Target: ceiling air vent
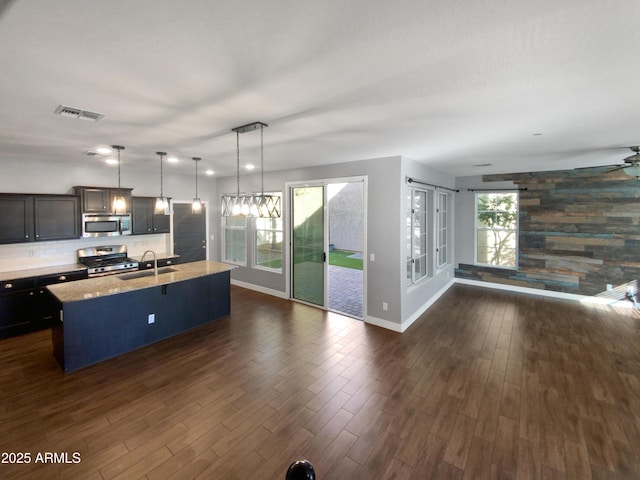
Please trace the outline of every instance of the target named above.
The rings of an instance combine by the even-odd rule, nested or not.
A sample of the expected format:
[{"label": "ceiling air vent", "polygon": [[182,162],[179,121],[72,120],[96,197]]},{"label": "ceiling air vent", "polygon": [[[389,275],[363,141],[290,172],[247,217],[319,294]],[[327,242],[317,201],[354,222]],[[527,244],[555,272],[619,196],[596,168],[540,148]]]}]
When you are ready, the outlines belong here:
[{"label": "ceiling air vent", "polygon": [[105,115],[97,113],[63,105],[59,105],[54,112],[54,113],[62,116],[71,117],[94,122],[102,119]]}]

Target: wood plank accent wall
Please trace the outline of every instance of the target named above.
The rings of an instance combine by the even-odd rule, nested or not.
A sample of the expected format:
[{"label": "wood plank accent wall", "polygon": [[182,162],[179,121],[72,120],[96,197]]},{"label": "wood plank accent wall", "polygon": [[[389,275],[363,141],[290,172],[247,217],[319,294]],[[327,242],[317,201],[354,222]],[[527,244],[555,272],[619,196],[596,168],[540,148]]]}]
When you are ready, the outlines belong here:
[{"label": "wood plank accent wall", "polygon": [[[462,264],[456,270],[456,277],[592,296],[596,295],[624,299],[628,287],[637,292],[637,280],[640,276],[640,184],[622,171],[608,172],[609,168],[597,167],[588,169],[493,175],[483,176],[483,182],[512,181],[520,188],[526,188],[519,196],[519,244],[518,267],[515,271]],[[606,284],[612,284],[615,290],[607,291]]]}]

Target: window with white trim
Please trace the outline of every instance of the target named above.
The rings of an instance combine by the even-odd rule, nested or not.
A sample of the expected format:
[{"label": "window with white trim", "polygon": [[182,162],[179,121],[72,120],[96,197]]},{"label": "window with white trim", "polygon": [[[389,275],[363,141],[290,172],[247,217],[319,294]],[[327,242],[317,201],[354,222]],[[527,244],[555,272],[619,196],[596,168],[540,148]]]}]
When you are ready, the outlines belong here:
[{"label": "window with white trim", "polygon": [[517,264],[518,193],[514,192],[505,193],[501,192],[476,193],[476,264],[487,265],[509,268],[515,268]]},{"label": "window with white trim", "polygon": [[224,235],[223,237],[224,245],[223,249],[224,257],[223,261],[243,266],[246,266],[246,254],[247,250],[246,233],[246,217],[242,216],[231,216],[227,217],[223,217],[224,225]]},{"label": "window with white trim", "polygon": [[407,254],[406,263],[406,284],[409,285],[428,275],[428,199],[428,191],[408,187],[407,192],[406,233],[406,250]]},{"label": "window with white trim", "polygon": [[[283,220],[281,216],[277,218],[255,218],[254,249],[254,268],[267,270],[277,272],[282,272],[283,254]],[[281,192],[271,192],[270,195],[281,196]]]},{"label": "window with white trim", "polygon": [[437,193],[436,226],[437,232],[436,248],[437,266],[439,268],[448,263],[448,194],[441,192]]}]

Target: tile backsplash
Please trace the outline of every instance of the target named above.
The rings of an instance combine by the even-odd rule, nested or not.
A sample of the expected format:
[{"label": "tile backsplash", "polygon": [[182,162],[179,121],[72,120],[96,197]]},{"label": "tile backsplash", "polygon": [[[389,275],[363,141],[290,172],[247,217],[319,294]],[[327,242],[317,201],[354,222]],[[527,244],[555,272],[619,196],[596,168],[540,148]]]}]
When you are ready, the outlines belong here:
[{"label": "tile backsplash", "polygon": [[63,241],[33,242],[4,245],[0,245],[0,272],[72,264],[77,263],[77,250],[91,246],[112,245],[127,245],[128,256],[140,256],[146,250],[152,250],[159,254],[164,253],[172,253],[170,234],[153,234],[149,235],[81,239]]}]

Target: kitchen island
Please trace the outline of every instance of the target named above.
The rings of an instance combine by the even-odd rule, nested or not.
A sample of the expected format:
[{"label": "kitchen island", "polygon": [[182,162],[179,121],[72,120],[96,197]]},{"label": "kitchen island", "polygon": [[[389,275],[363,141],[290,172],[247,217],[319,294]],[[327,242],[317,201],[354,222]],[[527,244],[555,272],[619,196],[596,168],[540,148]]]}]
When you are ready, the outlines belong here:
[{"label": "kitchen island", "polygon": [[61,316],[52,328],[52,341],[55,356],[65,372],[70,372],[122,354],[169,337],[228,315],[230,311],[230,271],[234,266],[212,261],[200,261],[159,268],[157,275],[153,269],[87,279],[47,287],[57,300]]}]

